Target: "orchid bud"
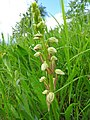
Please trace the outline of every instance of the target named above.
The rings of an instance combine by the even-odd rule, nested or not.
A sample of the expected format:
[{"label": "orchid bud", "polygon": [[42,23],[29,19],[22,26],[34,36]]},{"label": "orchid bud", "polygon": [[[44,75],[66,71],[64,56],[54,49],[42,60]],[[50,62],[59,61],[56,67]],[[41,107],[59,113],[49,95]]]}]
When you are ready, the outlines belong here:
[{"label": "orchid bud", "polygon": [[44,21],[42,21],[37,24],[37,28],[41,27],[39,26],[44,26],[45,25]]},{"label": "orchid bud", "polygon": [[35,10],[35,13],[38,17],[40,15],[40,11],[37,7]]},{"label": "orchid bud", "polygon": [[38,16],[38,20],[41,21],[42,21],[42,17],[40,16]]},{"label": "orchid bud", "polygon": [[36,28],[36,24],[33,24],[34,31]]},{"label": "orchid bud", "polygon": [[37,4],[35,0],[31,5],[31,7],[35,10],[37,8]]}]

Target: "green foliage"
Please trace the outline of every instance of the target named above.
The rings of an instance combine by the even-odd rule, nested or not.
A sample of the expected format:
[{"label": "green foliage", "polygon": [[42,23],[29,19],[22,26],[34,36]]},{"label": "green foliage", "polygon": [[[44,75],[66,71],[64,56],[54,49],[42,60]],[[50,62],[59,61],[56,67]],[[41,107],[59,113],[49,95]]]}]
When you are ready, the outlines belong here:
[{"label": "green foliage", "polygon": [[67,108],[65,112],[65,120],[70,120],[71,118],[72,113],[73,109],[73,106],[75,106],[75,103],[71,103],[73,104],[70,104]]},{"label": "green foliage", "polygon": [[90,0],[73,0],[75,1],[70,1],[69,4],[69,9],[67,13],[67,17],[72,19],[73,18],[79,17],[80,19],[81,16],[85,16],[86,14],[90,14],[89,8],[88,8],[90,5]]},{"label": "green foliage", "polygon": [[[18,32],[17,31],[15,35],[17,34],[16,38],[17,42],[13,43],[13,39],[11,37],[11,42],[8,44],[5,43],[4,37],[2,34],[3,40],[3,41],[0,45],[0,119],[3,120],[46,120],[51,119],[49,120],[54,120],[55,113],[53,111],[54,108],[48,113],[47,109],[46,100],[44,95],[42,95],[42,91],[45,89],[44,85],[39,82],[39,78],[43,75],[44,75],[41,71],[40,67],[41,63],[39,59],[38,57],[38,59],[33,56],[35,52],[33,49],[35,44],[36,44],[34,40],[33,39],[33,34],[32,36],[33,31],[32,28],[25,27],[26,22],[23,26],[24,27],[21,26],[20,30],[28,34],[26,35],[18,34]],[[58,53],[57,55],[58,59],[57,64],[57,68],[61,68],[65,73],[65,75],[58,78],[56,89],[54,93],[56,95],[57,101],[54,101],[57,103],[55,109],[58,107],[58,112],[59,118],[58,120],[64,119],[66,120],[70,119],[85,120],[89,120],[90,118],[90,19],[89,14],[81,15],[79,18],[78,14],[71,22],[67,23],[64,11],[64,5],[63,8],[64,25],[60,26],[53,30],[51,30],[48,32],[45,28],[45,38],[47,39],[51,37],[56,37],[59,41],[58,45],[54,44],[52,45],[57,48]],[[30,23],[28,22],[27,22],[28,25]],[[63,1],[62,4],[63,6]],[[32,27],[32,22],[31,25]]]}]

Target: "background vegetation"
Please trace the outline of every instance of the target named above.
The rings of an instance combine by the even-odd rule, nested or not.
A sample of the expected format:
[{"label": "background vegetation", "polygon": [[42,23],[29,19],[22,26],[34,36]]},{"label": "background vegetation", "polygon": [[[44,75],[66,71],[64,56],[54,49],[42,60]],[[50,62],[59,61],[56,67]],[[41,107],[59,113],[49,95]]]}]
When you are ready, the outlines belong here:
[{"label": "background vegetation", "polygon": [[[13,34],[8,44],[6,44],[2,33],[2,41],[0,44],[0,119],[3,120],[55,120],[55,115],[52,108],[48,113],[45,96],[41,93],[45,88],[39,81],[39,79],[43,74],[40,69],[40,65],[41,65],[40,61],[33,56],[35,52],[34,52],[33,48],[36,43],[33,39],[32,19],[31,6],[19,23],[17,23],[13,31]],[[58,120],[90,120],[90,10],[85,10],[89,4],[89,0],[75,0],[74,2],[70,2],[70,7],[69,11],[65,15],[63,1],[61,0],[62,11],[64,23],[64,25],[60,25],[53,30],[48,31],[46,26],[45,31],[45,36],[47,40],[50,37],[56,37],[60,42],[55,46],[58,52],[57,57],[58,57],[57,68],[61,68],[65,73],[65,75],[60,77],[59,78],[55,92],[56,98],[57,96],[58,106],[57,113],[59,117]],[[70,19],[69,24],[65,21]]]}]

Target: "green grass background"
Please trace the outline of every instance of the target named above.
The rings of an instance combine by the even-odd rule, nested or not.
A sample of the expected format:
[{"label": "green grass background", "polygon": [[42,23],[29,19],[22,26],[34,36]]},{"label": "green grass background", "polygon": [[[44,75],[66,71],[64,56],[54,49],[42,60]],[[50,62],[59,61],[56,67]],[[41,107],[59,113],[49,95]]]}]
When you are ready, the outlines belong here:
[{"label": "green grass background", "polygon": [[[39,78],[43,75],[40,68],[41,65],[40,60],[34,57],[33,44],[35,44],[31,35],[29,33],[28,36],[18,36],[18,42],[13,43],[12,39],[11,38],[8,44],[5,43],[4,36],[1,44],[0,42],[0,120],[55,120],[53,110],[52,108],[49,114],[47,108],[45,96],[41,93],[45,89],[44,85],[39,82]],[[86,19],[84,19],[84,16],[74,19],[69,23],[66,22],[65,13],[64,14],[63,2],[62,4],[62,10],[64,22],[64,25],[60,26],[53,30],[47,31],[46,29],[46,33],[45,35],[46,39],[53,36],[57,38],[60,42],[56,45],[54,45],[58,52],[57,53],[58,60],[57,64],[57,68],[61,68],[65,73],[65,76],[61,76],[59,77],[55,93],[57,97],[58,101],[58,112],[59,120],[90,120],[90,22],[89,15],[86,16]],[[87,18],[87,23],[86,21]]]}]

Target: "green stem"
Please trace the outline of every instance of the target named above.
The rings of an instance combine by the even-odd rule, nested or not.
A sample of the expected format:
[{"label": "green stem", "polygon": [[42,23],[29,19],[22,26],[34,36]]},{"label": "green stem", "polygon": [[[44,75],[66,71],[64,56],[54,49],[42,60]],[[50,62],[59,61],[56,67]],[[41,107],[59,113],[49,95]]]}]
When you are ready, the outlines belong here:
[{"label": "green stem", "polygon": [[53,75],[50,74],[48,75],[49,79],[50,87],[50,91],[52,91],[53,93],[54,89],[53,80]]},{"label": "green stem", "polygon": [[58,109],[58,103],[56,98],[55,96],[53,103],[52,104],[52,108],[54,116],[54,120],[59,120],[59,116],[58,112],[59,114]]},{"label": "green stem", "polygon": [[48,54],[47,49],[45,45],[44,37],[41,39],[42,43],[42,47],[44,51],[44,52],[43,56],[45,61],[48,63],[48,58],[47,60]]},{"label": "green stem", "polygon": [[[64,4],[63,0],[59,0],[61,1],[62,12],[64,24],[65,32],[65,44],[68,46],[69,46],[69,41],[68,32],[68,28],[66,20],[65,9],[64,8]],[[66,58],[68,67],[68,75],[69,75],[71,70],[70,66],[70,62],[69,58],[70,60],[69,55],[69,47],[67,47],[65,49]]]},{"label": "green stem", "polygon": [[[56,97],[55,97],[53,102],[51,103],[53,115],[54,115],[54,120],[59,120],[58,109],[58,103]],[[48,74],[50,86],[50,91],[53,92],[54,92],[54,88],[53,79],[53,75],[50,74],[49,76]]]}]

